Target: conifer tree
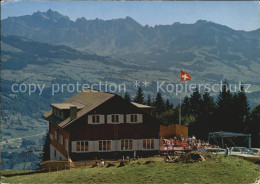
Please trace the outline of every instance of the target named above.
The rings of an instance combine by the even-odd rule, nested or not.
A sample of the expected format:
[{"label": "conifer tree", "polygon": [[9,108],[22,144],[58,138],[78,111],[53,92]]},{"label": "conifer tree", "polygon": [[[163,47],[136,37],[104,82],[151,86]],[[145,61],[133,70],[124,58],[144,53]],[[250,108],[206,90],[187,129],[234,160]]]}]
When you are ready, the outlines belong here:
[{"label": "conifer tree", "polygon": [[182,107],[182,113],[184,116],[190,114],[191,114],[191,109],[190,98],[187,96],[185,96],[183,101],[182,104],[181,109]]},{"label": "conifer tree", "polygon": [[228,82],[225,80],[223,84],[220,92],[217,99],[216,104],[217,105],[215,117],[215,130],[220,131],[232,131],[233,128],[231,123],[233,119],[232,120],[233,112],[232,114],[233,102],[233,97],[228,88]]},{"label": "conifer tree", "polygon": [[235,132],[244,132],[246,128],[246,126],[249,120],[250,110],[245,92],[244,91],[243,85],[241,85],[238,93],[235,94],[233,98],[233,106],[232,110],[233,114],[233,128]]},{"label": "conifer tree", "polygon": [[167,111],[173,109],[173,106],[170,102],[168,98],[165,103],[165,110]]},{"label": "conifer tree", "polygon": [[124,98],[127,102],[131,102],[131,98],[129,93],[125,92]]},{"label": "conifer tree", "polygon": [[195,89],[191,95],[190,100],[191,113],[196,116],[200,116],[199,115],[201,112],[201,108],[202,102],[201,95],[198,89],[199,88],[195,88]]},{"label": "conifer tree", "polygon": [[216,107],[216,105],[214,101],[214,98],[210,96],[211,95],[207,92],[204,92],[202,96],[202,101],[201,112],[198,118],[197,117],[198,127],[199,131],[200,129],[200,133],[199,137],[204,140],[206,140],[210,131],[212,131],[213,122],[214,114]]},{"label": "conifer tree", "polygon": [[260,105],[259,105],[255,107],[252,111],[250,115],[251,120],[250,121],[248,125],[247,133],[250,134],[251,134],[252,142],[252,147],[260,147]]},{"label": "conifer tree", "polygon": [[152,104],[151,98],[150,95],[150,93],[147,98],[146,105],[151,106]]},{"label": "conifer tree", "polygon": [[138,89],[136,93],[136,95],[134,99],[134,102],[142,104],[144,104],[144,96],[143,91],[141,87],[138,87]]},{"label": "conifer tree", "polygon": [[47,133],[43,144],[42,159],[42,161],[45,161],[50,160],[50,140],[49,135],[51,134]]},{"label": "conifer tree", "polygon": [[160,93],[158,92],[155,99],[154,104],[153,104],[155,108],[155,112],[158,114],[160,114],[165,111],[165,107],[164,100]]}]

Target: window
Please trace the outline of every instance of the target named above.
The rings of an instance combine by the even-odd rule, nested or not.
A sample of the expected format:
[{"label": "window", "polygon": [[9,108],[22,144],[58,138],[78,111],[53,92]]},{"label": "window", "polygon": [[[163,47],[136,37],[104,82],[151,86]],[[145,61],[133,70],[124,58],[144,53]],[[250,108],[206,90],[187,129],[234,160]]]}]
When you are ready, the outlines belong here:
[{"label": "window", "polygon": [[53,140],[53,135],[52,134],[48,134],[50,135],[50,140]]},{"label": "window", "polygon": [[112,123],[118,123],[119,121],[119,115],[112,115]]},{"label": "window", "polygon": [[65,139],[65,150],[68,151],[68,139]]},{"label": "window", "polygon": [[109,140],[101,140],[103,141],[99,141],[99,151],[107,151],[111,150],[111,141]]},{"label": "window", "polygon": [[137,114],[132,114],[131,117],[131,122],[137,122]]},{"label": "window", "polygon": [[88,151],[88,141],[77,141],[76,144],[76,151],[82,151],[80,152],[87,151]]},{"label": "window", "polygon": [[143,139],[143,149],[154,149],[154,139]]},{"label": "window", "polygon": [[56,149],[54,149],[54,156],[56,159],[57,152],[56,154]]},{"label": "window", "polygon": [[100,123],[100,119],[99,115],[92,115],[92,123]]},{"label": "window", "polygon": [[148,140],[144,139],[143,142],[143,149],[146,149],[146,141]]},{"label": "window", "polygon": [[121,140],[121,150],[132,150],[132,147],[133,143],[132,142],[134,141],[130,140]]},{"label": "window", "polygon": [[63,145],[63,135],[60,135],[60,144]]},{"label": "window", "polygon": [[56,130],[54,134],[54,138],[57,142],[57,131]]}]

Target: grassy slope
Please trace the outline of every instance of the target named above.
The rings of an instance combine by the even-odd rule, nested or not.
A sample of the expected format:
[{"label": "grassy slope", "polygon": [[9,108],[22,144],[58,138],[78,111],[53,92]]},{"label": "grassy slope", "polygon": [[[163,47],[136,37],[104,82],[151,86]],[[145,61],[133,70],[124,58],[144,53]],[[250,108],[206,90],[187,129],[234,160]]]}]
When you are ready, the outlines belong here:
[{"label": "grassy slope", "polygon": [[37,174],[22,176],[18,176],[7,178],[3,178],[1,182],[16,183],[120,183],[124,182],[131,183],[152,183],[150,182],[159,183],[253,183],[259,175],[260,171],[260,167],[251,163],[238,158],[230,157],[226,158],[222,156],[214,160],[199,163],[189,164],[174,164],[161,162],[157,162],[147,165],[143,165],[144,162],[150,159],[142,159],[138,161],[132,162],[127,166],[119,168],[115,167],[107,168],[103,167],[93,168],[86,167],[57,172]]}]

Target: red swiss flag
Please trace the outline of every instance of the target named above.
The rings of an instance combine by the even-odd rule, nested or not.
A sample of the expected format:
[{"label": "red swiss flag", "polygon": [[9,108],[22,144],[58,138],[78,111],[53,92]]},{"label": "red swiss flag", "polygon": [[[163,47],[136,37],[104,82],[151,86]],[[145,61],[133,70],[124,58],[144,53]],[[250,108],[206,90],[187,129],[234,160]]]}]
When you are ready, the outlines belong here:
[{"label": "red swiss flag", "polygon": [[191,80],[191,77],[189,73],[185,72],[182,70],[180,70],[181,74],[180,79],[180,81],[184,81]]}]

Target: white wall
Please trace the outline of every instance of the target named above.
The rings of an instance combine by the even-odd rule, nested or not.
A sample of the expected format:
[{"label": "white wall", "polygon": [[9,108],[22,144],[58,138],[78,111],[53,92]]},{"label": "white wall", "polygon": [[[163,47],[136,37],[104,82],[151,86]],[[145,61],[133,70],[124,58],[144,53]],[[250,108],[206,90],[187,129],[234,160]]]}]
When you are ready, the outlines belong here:
[{"label": "white wall", "polygon": [[[62,154],[53,146],[50,144],[50,160],[60,160],[61,157],[61,160],[67,160],[67,158]],[[55,151],[53,150],[56,150],[56,158],[54,153]]]}]

